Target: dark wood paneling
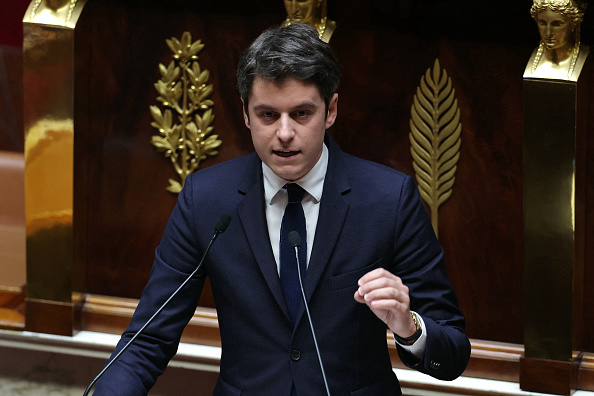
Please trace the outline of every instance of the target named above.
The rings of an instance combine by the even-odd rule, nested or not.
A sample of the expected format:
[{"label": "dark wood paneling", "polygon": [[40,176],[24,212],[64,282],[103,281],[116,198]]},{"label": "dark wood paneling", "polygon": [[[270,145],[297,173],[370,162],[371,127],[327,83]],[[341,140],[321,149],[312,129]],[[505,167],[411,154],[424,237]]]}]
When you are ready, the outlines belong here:
[{"label": "dark wood paneling", "polygon": [[580,359],[580,369],[578,377],[578,389],[594,391],[594,354],[588,353],[582,355]]},{"label": "dark wood paneling", "polygon": [[568,362],[528,358],[523,357],[520,361],[520,385],[521,389],[526,391],[548,393],[562,395],[570,395],[577,389],[578,381],[579,362]]},{"label": "dark wood paneling", "polygon": [[20,330],[24,330],[25,320],[24,312],[26,291],[16,288],[4,288],[0,287],[0,329]]},{"label": "dark wood paneling", "polygon": [[2,6],[2,11],[0,14],[0,45],[6,45],[18,48],[22,45],[23,34],[21,21],[30,2],[29,0],[12,0],[9,2],[5,2]]},{"label": "dark wood paneling", "polygon": [[585,183],[585,189],[583,207],[585,213],[584,230],[584,263],[581,276],[577,281],[577,288],[582,294],[575,316],[579,326],[579,337],[575,344],[581,350],[594,351],[594,305],[590,302],[594,301],[594,261],[594,131],[594,92],[592,92],[592,83],[594,79],[594,58],[590,56],[589,61],[588,76],[590,77],[586,86],[590,88],[589,94],[582,101],[584,111],[587,111],[587,121],[584,130],[587,134],[584,138],[586,150],[582,151],[585,157],[584,162],[585,173],[584,177]]},{"label": "dark wood paneling", "polygon": [[[436,41],[407,36],[396,32],[370,30],[349,34],[344,27],[332,41],[345,65],[339,103],[339,118],[332,132],[344,150],[414,175],[409,139],[412,98],[422,76],[437,58],[452,80],[461,113],[462,131],[461,155],[452,197],[440,208],[440,239],[445,251],[449,275],[459,296],[462,307],[468,317],[467,330],[470,336],[508,342],[523,342],[521,326],[500,326],[502,319],[511,317],[521,324],[523,278],[522,241],[522,75],[531,47],[490,44],[486,46],[444,39]],[[353,51],[352,46],[362,49]],[[387,42],[388,33],[393,34]]]},{"label": "dark wood paneling", "polygon": [[[471,339],[472,352],[469,364],[463,375],[467,377],[482,378],[516,383],[520,381],[520,362],[524,353],[523,345]],[[113,334],[121,334],[129,322],[138,302],[134,299],[127,299],[92,295],[88,295],[81,310],[82,320],[81,330],[103,332]],[[211,308],[198,308],[182,336],[182,341],[192,343],[215,346],[220,346],[220,339],[216,311]],[[590,353],[574,354],[575,370],[579,371],[579,381],[577,389],[583,390],[594,391],[594,355]],[[406,368],[399,359],[395,347],[392,336],[388,333],[387,340],[393,367],[398,368]],[[550,361],[544,361],[544,366],[550,365]],[[540,370],[538,363],[534,369]]]},{"label": "dark wood paneling", "polygon": [[[467,332],[471,338],[523,344],[522,179],[522,78],[524,67],[539,38],[528,11],[532,1],[477,2],[463,1],[374,1],[364,4],[347,0],[330,4],[331,16],[339,22],[331,43],[343,66],[338,119],[331,132],[345,151],[412,174],[409,137],[410,107],[421,77],[437,58],[452,79],[461,113],[462,147],[453,195],[440,209],[440,238],[445,250],[447,269],[467,318]],[[154,252],[176,199],[164,189],[175,175],[170,163],[148,143],[154,132],[148,107],[157,103],[153,85],[159,78],[157,64],[170,62],[170,52],[164,40],[190,30],[194,39],[201,39],[206,46],[200,57],[201,66],[211,71],[210,81],[214,86],[215,133],[224,141],[218,156],[204,161],[202,168],[252,151],[250,136],[243,123],[234,77],[238,55],[263,29],[284,19],[283,2],[270,0],[249,6],[240,1],[178,1],[148,5],[144,2],[89,1],[83,21],[90,25],[89,129],[88,142],[86,253],[78,259],[86,269],[86,292],[138,299],[147,279]],[[594,282],[592,235],[588,236],[584,282]],[[587,350],[594,350],[594,335],[584,334],[580,343]],[[583,317],[592,329],[594,322],[593,308],[584,306]],[[199,305],[213,307],[208,287]],[[594,211],[587,207],[588,229],[593,229]],[[591,37],[591,18],[584,25],[584,39]],[[585,291],[584,301],[592,300],[594,291]],[[587,191],[591,194],[594,183],[589,177]],[[588,139],[589,153],[594,149],[594,143]],[[594,162],[590,158],[587,169],[591,172]]]},{"label": "dark wood paneling", "polygon": [[[86,299],[82,313],[82,330],[100,332],[114,334],[121,334],[128,325],[137,305],[138,301],[134,299],[126,299],[101,296],[89,295]],[[182,335],[182,342],[199,344],[204,345],[221,346],[216,310],[212,308],[198,308]]]},{"label": "dark wood paneling", "polygon": [[33,332],[46,333],[68,336],[72,336],[75,332],[74,313],[74,305],[71,303],[27,298],[25,312],[25,330]]},{"label": "dark wood paneling", "polygon": [[[177,197],[165,191],[169,178],[177,178],[170,161],[155,150],[149,143],[151,136],[158,132],[151,126],[150,105],[159,105],[153,84],[159,79],[158,63],[169,64],[172,55],[164,40],[173,37],[180,38],[184,31],[190,31],[194,40],[201,39],[205,45],[199,60],[201,67],[211,71],[210,81],[214,86],[215,132],[223,142],[219,156],[203,161],[202,168],[252,151],[250,136],[243,123],[241,108],[234,81],[235,67],[240,52],[265,28],[282,19],[282,2],[267,11],[264,3],[251,10],[237,4],[226,7],[206,2],[201,8],[186,2],[175,2],[148,7],[143,3],[108,2],[93,3],[86,10],[91,27],[92,47],[89,95],[93,100],[90,105],[90,132],[88,140],[88,229],[86,266],[87,291],[125,297],[138,297],[147,280],[154,252]],[[201,304],[213,307],[208,286]],[[249,16],[254,12],[262,13],[255,18]]]},{"label": "dark wood paneling", "polygon": [[23,38],[22,19],[30,0],[12,0],[1,5],[0,16],[0,150],[23,152],[24,148],[23,117],[23,101],[22,42]]}]

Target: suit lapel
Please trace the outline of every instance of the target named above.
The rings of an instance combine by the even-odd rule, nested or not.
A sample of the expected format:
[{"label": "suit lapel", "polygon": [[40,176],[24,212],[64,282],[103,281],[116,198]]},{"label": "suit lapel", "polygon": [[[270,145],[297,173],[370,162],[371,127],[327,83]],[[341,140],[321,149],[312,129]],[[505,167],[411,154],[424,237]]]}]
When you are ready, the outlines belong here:
[{"label": "suit lapel", "polygon": [[[329,149],[329,160],[320,207],[318,221],[310,261],[304,283],[305,293],[309,301],[314,292],[329,261],[338,239],[348,212],[349,204],[343,197],[350,189],[343,162],[344,155],[338,146],[327,133],[325,142]],[[252,251],[265,280],[275,299],[283,311],[288,320],[290,320],[270,242],[267,226],[265,211],[265,199],[262,179],[261,162],[257,155],[253,154],[254,159],[251,165],[246,169],[246,173],[239,188],[239,193],[246,195],[237,207],[241,223]],[[297,324],[304,312],[304,307],[302,303],[296,319]]]},{"label": "suit lapel", "polygon": [[[320,209],[312,251],[308,268],[304,283],[304,288],[307,299],[310,300],[327,266],[340,234],[350,205],[343,195],[351,189],[344,171],[343,154],[337,144],[326,134],[326,143],[329,148],[330,158],[324,184],[323,194],[320,203]],[[297,316],[297,322],[305,310],[302,305]]]},{"label": "suit lapel", "polygon": [[349,207],[348,203],[338,191],[331,181],[326,181],[322,198],[320,205],[320,211],[313,248],[304,286],[308,299],[313,293],[328,262],[336,244],[346,217]]},{"label": "suit lapel", "polygon": [[262,179],[261,162],[258,157],[254,153],[254,160],[251,166],[246,170],[246,174],[239,188],[239,193],[246,195],[238,205],[237,208],[243,229],[253,254],[267,284],[277,302],[289,319],[288,311],[279,278],[277,265],[272,250],[267,225],[265,211],[265,199]]}]

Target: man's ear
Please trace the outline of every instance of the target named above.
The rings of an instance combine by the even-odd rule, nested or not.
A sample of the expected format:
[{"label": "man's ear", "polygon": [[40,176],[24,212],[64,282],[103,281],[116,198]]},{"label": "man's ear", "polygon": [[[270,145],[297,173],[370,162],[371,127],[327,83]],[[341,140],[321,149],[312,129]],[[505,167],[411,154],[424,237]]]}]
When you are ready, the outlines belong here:
[{"label": "man's ear", "polygon": [[242,98],[241,100],[242,104],[242,110],[245,124],[248,129],[252,129],[250,127],[249,116],[246,112],[246,107],[244,102]]},{"label": "man's ear", "polygon": [[326,120],[325,123],[325,128],[327,129],[331,127],[334,123],[336,119],[337,115],[337,110],[338,94],[336,93],[335,92],[329,103]]}]

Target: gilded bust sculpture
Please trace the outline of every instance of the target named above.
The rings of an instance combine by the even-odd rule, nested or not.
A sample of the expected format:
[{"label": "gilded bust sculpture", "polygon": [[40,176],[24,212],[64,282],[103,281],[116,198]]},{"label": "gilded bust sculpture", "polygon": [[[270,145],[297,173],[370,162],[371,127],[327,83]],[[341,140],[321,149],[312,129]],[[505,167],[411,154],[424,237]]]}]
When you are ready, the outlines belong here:
[{"label": "gilded bust sculpture", "polygon": [[53,25],[73,28],[87,0],[36,0],[31,2],[27,11],[23,19],[23,22],[35,23],[49,25]]},{"label": "gilded bust sculpture", "polygon": [[524,77],[577,81],[582,67],[589,52],[589,48],[580,44],[580,30],[587,5],[585,1],[571,0],[535,0],[529,12],[537,24],[541,40],[539,46],[533,53],[525,72]]},{"label": "gilded bust sculpture", "polygon": [[287,17],[283,24],[283,26],[289,25],[293,23],[305,23],[311,25],[317,29],[320,39],[328,43],[336,27],[336,22],[328,19],[327,16],[327,0],[284,0],[285,7],[287,12]]}]

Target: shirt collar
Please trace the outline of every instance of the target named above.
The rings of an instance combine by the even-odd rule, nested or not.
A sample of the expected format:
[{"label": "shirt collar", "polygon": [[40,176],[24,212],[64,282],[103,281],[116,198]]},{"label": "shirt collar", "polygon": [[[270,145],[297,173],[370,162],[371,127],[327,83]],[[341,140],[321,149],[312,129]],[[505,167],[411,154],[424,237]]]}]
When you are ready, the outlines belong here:
[{"label": "shirt collar", "polygon": [[[317,204],[321,199],[323,190],[323,186],[327,169],[329,156],[327,147],[324,143],[322,153],[319,159],[312,169],[305,175],[301,178],[295,181],[295,183],[299,184],[306,192],[312,196]],[[262,161],[262,168],[264,179],[264,189],[266,202],[270,205],[277,194],[287,182],[287,181],[277,175]]]}]

